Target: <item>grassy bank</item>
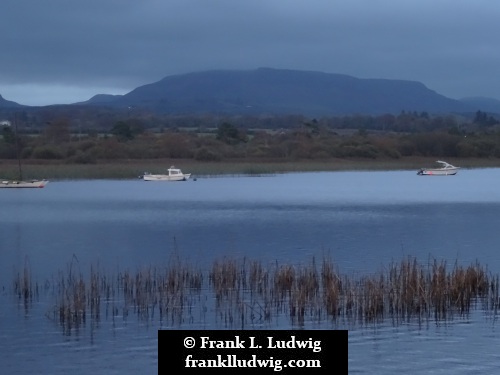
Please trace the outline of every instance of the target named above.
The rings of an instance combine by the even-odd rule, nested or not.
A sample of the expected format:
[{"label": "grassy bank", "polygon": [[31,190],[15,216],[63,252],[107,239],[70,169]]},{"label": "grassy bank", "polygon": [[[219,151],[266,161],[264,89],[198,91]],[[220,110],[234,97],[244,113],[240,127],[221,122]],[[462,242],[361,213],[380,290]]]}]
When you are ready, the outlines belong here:
[{"label": "grassy bank", "polygon": [[[293,161],[253,160],[240,159],[231,161],[215,162],[202,162],[191,159],[120,160],[114,161],[104,161],[93,164],[69,164],[51,161],[29,160],[23,161],[23,176],[27,179],[38,179],[45,178],[53,181],[77,179],[129,179],[137,177],[146,171],[160,173],[166,170],[170,165],[174,165],[182,169],[184,173],[190,173],[194,176],[241,175],[256,175],[295,172],[338,171],[357,170],[416,170],[422,167],[434,166],[436,158],[409,157],[397,159],[342,159]],[[500,167],[500,159],[449,159],[445,160],[464,169],[471,168],[481,168]],[[0,179],[15,179],[18,175],[18,165],[16,160],[0,160]]]}]

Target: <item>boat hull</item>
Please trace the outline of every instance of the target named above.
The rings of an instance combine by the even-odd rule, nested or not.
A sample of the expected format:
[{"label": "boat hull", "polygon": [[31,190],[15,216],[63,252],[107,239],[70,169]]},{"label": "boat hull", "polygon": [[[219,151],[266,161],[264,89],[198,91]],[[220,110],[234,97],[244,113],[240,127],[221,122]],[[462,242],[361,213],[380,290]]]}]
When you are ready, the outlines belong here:
[{"label": "boat hull", "polygon": [[24,181],[2,180],[4,181],[0,181],[0,188],[41,188],[45,187],[48,182],[47,180],[42,180]]},{"label": "boat hull", "polygon": [[458,171],[458,169],[423,169],[418,172],[419,175],[429,175],[442,176],[455,175]]},{"label": "boat hull", "polygon": [[190,178],[190,174],[175,175],[171,175],[151,174],[147,174],[143,175],[143,180],[146,181],[186,181]]}]

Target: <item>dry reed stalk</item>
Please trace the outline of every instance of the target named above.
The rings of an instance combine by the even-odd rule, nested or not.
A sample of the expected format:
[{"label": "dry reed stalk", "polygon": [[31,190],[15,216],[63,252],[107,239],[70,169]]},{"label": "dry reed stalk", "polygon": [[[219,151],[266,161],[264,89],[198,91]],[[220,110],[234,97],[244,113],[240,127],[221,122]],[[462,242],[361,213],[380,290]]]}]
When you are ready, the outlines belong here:
[{"label": "dry reed stalk", "polygon": [[431,287],[430,295],[434,311],[434,316],[436,320],[446,319],[446,314],[449,307],[448,300],[448,280],[446,268],[446,262],[444,261],[439,265],[435,259],[432,266]]},{"label": "dry reed stalk", "polygon": [[25,255],[24,267],[22,271],[22,276],[20,272],[17,272],[17,275],[14,279],[13,286],[14,292],[18,297],[19,300],[23,302],[26,313],[27,312],[32,302],[34,296],[38,294],[38,283],[33,284],[31,272],[31,268],[28,257]]},{"label": "dry reed stalk", "polygon": [[366,277],[362,278],[359,284],[361,290],[359,303],[358,304],[358,309],[359,317],[365,321],[369,322],[383,318],[385,310],[384,307],[384,294],[385,290],[383,278],[382,276],[377,277],[376,275],[374,276]]},{"label": "dry reed stalk", "polygon": [[203,283],[203,273],[199,270],[195,270],[187,265],[183,265],[180,261],[178,256],[170,262],[164,274],[158,274],[157,279],[157,285],[158,303],[160,316],[160,320],[163,320],[164,316],[168,316],[172,322],[181,321],[185,305],[190,312],[191,304],[186,295],[192,292],[196,293],[200,293]]},{"label": "dry reed stalk", "polygon": [[326,309],[326,313],[335,317],[341,314],[342,310],[342,296],[344,292],[341,279],[338,273],[334,268],[333,263],[329,260],[324,260],[322,266],[322,270],[321,277],[322,275],[323,294],[324,302]]},{"label": "dry reed stalk", "polygon": [[491,290],[490,295],[488,299],[489,305],[488,304],[489,309],[493,309],[494,315],[495,316],[496,316],[500,302],[499,296],[499,292],[500,284],[499,277],[498,275],[492,279],[491,282],[490,286]]},{"label": "dry reed stalk", "polygon": [[[433,318],[438,321],[452,317],[454,313],[467,314],[478,299],[497,312],[499,305],[499,276],[490,278],[486,269],[477,263],[464,267],[456,263],[449,272],[446,261],[431,261],[425,266],[413,258],[404,259],[398,263],[391,263],[387,269],[362,278],[342,276],[330,259],[323,259],[319,274],[314,260],[307,266],[279,265],[275,263],[265,268],[261,262],[245,260],[241,263],[227,258],[214,261],[208,273],[208,287],[204,287],[205,276],[202,271],[174,258],[164,270],[151,266],[141,268],[134,272],[126,270],[113,277],[107,277],[96,267],[90,266],[90,276],[87,283],[78,268],[78,260],[74,257],[65,273],[60,272],[57,280],[58,300],[54,314],[67,332],[85,323],[88,308],[91,322],[100,320],[101,303],[112,304],[112,317],[118,316],[120,305],[125,319],[130,311],[143,319],[152,320],[157,310],[161,321],[169,321],[174,325],[193,319],[198,304],[204,303],[201,292],[206,291],[214,296],[216,305],[215,314],[216,321],[227,326],[236,325],[242,328],[249,324],[267,322],[280,316],[287,316],[293,324],[297,323],[303,325],[306,320],[321,321],[326,316],[336,319],[342,317],[352,322],[369,323],[378,321],[388,316],[397,324],[402,320]],[[30,270],[26,262],[23,274],[19,271],[14,280],[14,290],[19,299],[29,301],[35,291]]]},{"label": "dry reed stalk", "polygon": [[90,277],[90,284],[89,301],[91,316],[96,319],[99,319],[100,315],[100,302],[101,298],[100,294],[101,282],[99,272],[95,271],[93,266],[91,266]]},{"label": "dry reed stalk", "polygon": [[270,276],[268,270],[264,269],[261,262],[255,261],[251,261],[249,268],[249,286],[251,291],[257,293],[261,295],[265,294],[265,292],[269,287],[269,282]]},{"label": "dry reed stalk", "polygon": [[276,290],[281,296],[285,296],[287,293],[290,294],[296,278],[295,268],[290,265],[283,265],[276,268],[274,274],[274,286]]},{"label": "dry reed stalk", "polygon": [[236,289],[238,285],[238,265],[236,261],[231,259],[224,259],[221,261],[214,261],[212,268],[209,278],[214,289],[217,299],[221,299],[223,296],[227,297],[233,294]]},{"label": "dry reed stalk", "polygon": [[279,267],[275,275],[275,287],[278,289],[275,295],[278,299],[277,303],[282,304],[286,298],[288,299],[289,315],[293,322],[296,320],[299,324],[303,325],[306,316],[316,317],[321,314],[321,307],[322,305],[318,299],[319,295],[320,285],[319,277],[314,262],[310,266],[294,268],[289,266]]}]

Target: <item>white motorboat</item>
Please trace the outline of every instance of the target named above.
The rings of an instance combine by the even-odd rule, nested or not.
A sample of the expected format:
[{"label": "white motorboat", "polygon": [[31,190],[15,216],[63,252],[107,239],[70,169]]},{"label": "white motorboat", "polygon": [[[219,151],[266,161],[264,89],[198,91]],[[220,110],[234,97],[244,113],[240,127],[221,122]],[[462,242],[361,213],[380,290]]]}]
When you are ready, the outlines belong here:
[{"label": "white motorboat", "polygon": [[145,181],[187,181],[191,176],[191,174],[184,174],[181,169],[174,167],[176,166],[172,166],[167,169],[167,174],[152,174],[147,172],[142,175],[142,179]]},{"label": "white motorboat", "polygon": [[416,173],[419,175],[435,175],[440,176],[455,175],[461,167],[456,167],[444,161],[442,161],[438,160],[437,163],[441,164],[441,167],[433,168],[422,168]]}]

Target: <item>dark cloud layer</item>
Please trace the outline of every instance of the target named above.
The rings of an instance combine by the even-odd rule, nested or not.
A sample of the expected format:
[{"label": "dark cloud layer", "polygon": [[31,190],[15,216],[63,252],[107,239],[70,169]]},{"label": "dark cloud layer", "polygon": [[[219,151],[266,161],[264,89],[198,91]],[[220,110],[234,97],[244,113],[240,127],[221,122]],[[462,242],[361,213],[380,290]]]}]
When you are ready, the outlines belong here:
[{"label": "dark cloud layer", "polygon": [[487,96],[500,99],[500,53],[497,21],[500,17],[500,3],[496,0],[407,0],[255,0],[251,1],[219,0],[43,0],[3,0],[0,5],[0,40],[3,54],[0,60],[0,93],[4,98],[24,104],[49,104],[74,102],[87,99],[98,93],[125,93],[141,85],[156,81],[168,75],[208,69],[253,69],[259,67],[289,68],[347,74],[362,78],[382,78],[415,80],[448,97]]}]

